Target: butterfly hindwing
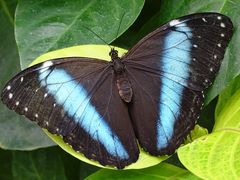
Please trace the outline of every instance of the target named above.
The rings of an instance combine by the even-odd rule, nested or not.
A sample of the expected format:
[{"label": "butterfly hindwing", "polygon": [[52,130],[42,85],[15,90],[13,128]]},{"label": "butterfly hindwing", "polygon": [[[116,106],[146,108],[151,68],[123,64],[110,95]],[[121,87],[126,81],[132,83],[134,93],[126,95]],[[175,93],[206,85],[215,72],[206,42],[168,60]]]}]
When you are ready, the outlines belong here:
[{"label": "butterfly hindwing", "polygon": [[81,152],[87,157],[97,161],[104,165],[112,165],[119,168],[122,168],[138,159],[139,152],[131,122],[126,104],[119,97],[115,82],[116,80],[112,70],[106,62],[98,60],[82,58],[68,58],[49,61],[36,65],[25,70],[20,73],[8,82],[2,94],[2,100],[8,107],[36,122],[43,128],[54,134],[62,136],[64,141],[73,147],[74,150]]},{"label": "butterfly hindwing", "polygon": [[188,133],[193,128],[201,110],[203,102],[203,91],[212,83],[215,76],[218,71],[225,52],[226,47],[232,35],[233,27],[229,18],[223,15],[216,13],[198,13],[200,14],[189,15],[172,21],[162,26],[146,36],[141,40],[125,55],[123,60],[132,85],[134,93],[130,111],[131,116],[134,122],[139,142],[144,149],[154,155],[172,154],[175,150],[181,144]]}]

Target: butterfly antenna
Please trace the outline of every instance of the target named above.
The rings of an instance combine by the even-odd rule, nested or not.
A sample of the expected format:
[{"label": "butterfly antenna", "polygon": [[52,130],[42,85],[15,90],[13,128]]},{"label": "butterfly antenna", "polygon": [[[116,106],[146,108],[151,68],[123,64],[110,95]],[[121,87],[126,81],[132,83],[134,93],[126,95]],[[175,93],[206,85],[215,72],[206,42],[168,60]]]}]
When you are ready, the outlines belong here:
[{"label": "butterfly antenna", "polygon": [[110,47],[111,50],[113,48],[102,38],[96,33],[94,31],[87,27],[83,25],[81,26],[83,27],[92,33],[101,40],[107,45]]},{"label": "butterfly antenna", "polygon": [[120,29],[123,19],[123,18],[125,14],[125,12],[124,12],[121,17],[119,25],[117,31],[116,37],[117,39]]}]

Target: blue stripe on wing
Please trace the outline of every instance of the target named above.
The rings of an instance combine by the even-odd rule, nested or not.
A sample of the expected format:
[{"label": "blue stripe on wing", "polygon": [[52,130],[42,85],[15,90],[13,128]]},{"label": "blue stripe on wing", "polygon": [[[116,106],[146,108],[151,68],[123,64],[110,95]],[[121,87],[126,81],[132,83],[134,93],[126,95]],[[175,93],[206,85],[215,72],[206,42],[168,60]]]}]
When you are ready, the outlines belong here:
[{"label": "blue stripe on wing", "polygon": [[164,40],[164,50],[161,61],[162,61],[161,70],[163,71],[163,75],[161,81],[162,83],[160,95],[159,118],[157,126],[157,145],[159,150],[164,148],[168,146],[168,142],[171,138],[173,134],[174,129],[174,125],[179,113],[180,109],[181,99],[184,86],[189,76],[188,64],[189,64],[191,59],[189,51],[191,50],[192,45],[190,41],[192,36],[191,29],[184,23],[175,26],[176,29],[168,34]]},{"label": "blue stripe on wing", "polygon": [[65,70],[61,69],[57,69],[51,70],[43,65],[43,68],[39,72],[39,78],[41,85],[46,87],[47,91],[52,95],[58,104],[64,107],[64,109],[73,120],[79,125],[95,140],[100,142],[112,156],[118,157],[121,159],[128,159],[129,155],[116,135],[111,129],[108,124],[100,114],[96,111],[95,107],[91,104],[89,96],[87,92],[81,84],[68,74]]}]

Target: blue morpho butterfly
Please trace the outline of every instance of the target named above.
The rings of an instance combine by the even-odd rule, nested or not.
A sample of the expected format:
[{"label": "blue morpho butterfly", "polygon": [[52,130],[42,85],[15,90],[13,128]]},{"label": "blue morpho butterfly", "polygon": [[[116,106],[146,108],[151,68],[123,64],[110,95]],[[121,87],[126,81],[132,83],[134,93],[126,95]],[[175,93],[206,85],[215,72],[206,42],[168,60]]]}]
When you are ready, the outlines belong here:
[{"label": "blue morpho butterfly", "polygon": [[199,13],[186,16],[170,21],[149,34],[141,40],[122,57],[118,57],[118,52],[112,48],[109,54],[112,60],[109,62],[97,59],[76,57],[62,58],[44,62],[23,70],[7,83],[1,95],[2,101],[11,109],[25,116],[50,132],[62,136],[64,141],[71,145],[73,149],[82,153],[88,158],[98,161],[101,165],[110,165],[120,169],[138,160],[139,152],[139,145],[147,152],[155,156],[172,154],[181,144],[195,124],[199,116],[204,100],[203,92],[213,81],[218,71],[226,49],[233,32],[233,26],[231,20],[222,14],[214,13]]}]

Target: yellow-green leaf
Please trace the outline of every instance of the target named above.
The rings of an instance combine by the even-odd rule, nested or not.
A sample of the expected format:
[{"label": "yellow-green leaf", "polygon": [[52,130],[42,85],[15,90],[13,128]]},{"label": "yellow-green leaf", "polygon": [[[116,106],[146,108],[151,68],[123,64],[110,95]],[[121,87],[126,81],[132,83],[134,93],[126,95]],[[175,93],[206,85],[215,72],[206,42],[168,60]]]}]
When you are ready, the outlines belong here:
[{"label": "yellow-green leaf", "polygon": [[185,167],[198,176],[205,179],[240,179],[240,127],[240,90],[238,90],[228,101],[222,110],[217,119],[212,133],[208,135],[202,137],[183,147],[179,148],[178,153],[179,158]]},{"label": "yellow-green leaf", "polygon": [[[50,52],[41,56],[34,61],[31,65],[32,65],[51,59],[62,57],[88,57],[102,59],[109,61],[110,60],[110,56],[108,55],[110,50],[109,46],[103,45],[84,45],[80,46],[76,46],[68,48],[58,50]],[[128,169],[139,169],[149,167],[155,165],[159,163],[167,158],[167,156],[160,157],[152,156],[143,151],[141,151],[137,162],[130,165],[125,168]],[[85,162],[96,166],[103,167],[102,165],[95,161],[87,159],[85,156],[80,153],[78,153],[72,149],[69,145],[65,144],[63,140],[58,136],[50,134],[46,129],[45,131],[50,138],[59,145],[59,146],[70,154],[79,159]],[[118,50],[120,56],[121,56],[128,51],[117,47],[114,48]],[[107,168],[112,168],[110,167],[104,167]]]},{"label": "yellow-green leaf", "polygon": [[171,179],[182,180],[186,179],[191,180],[196,180],[200,179],[188,171],[184,169],[178,167],[167,163],[162,163],[160,164],[149,168],[138,170],[134,170],[116,171],[104,169],[100,170],[86,178],[86,180],[90,180],[109,179],[120,180],[124,179],[139,180],[145,180],[149,179],[154,180],[167,180]]},{"label": "yellow-green leaf", "polygon": [[235,131],[231,130],[221,131],[215,132],[209,135],[202,137],[188,145],[184,146],[178,150],[178,155],[180,160],[186,168],[196,175],[204,179],[214,179],[212,180],[221,179],[240,179],[240,155],[239,157],[240,151],[240,132]]}]

